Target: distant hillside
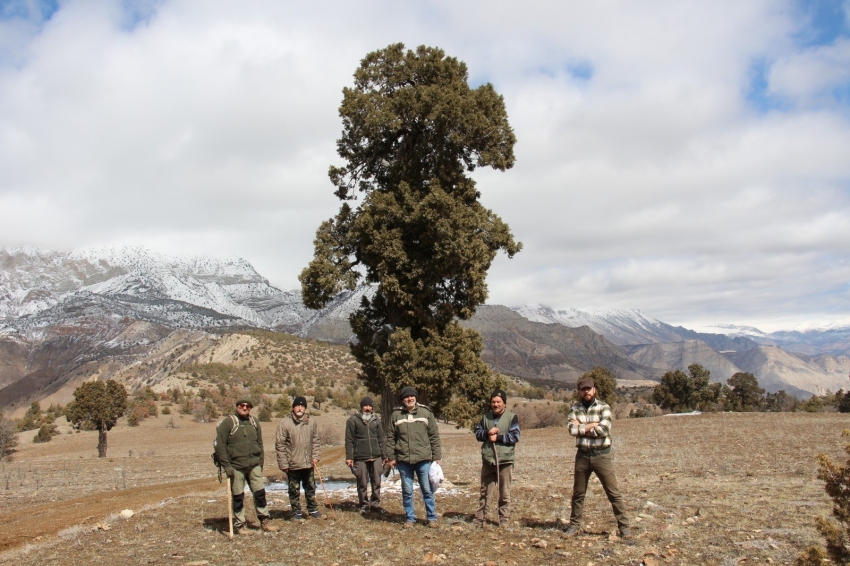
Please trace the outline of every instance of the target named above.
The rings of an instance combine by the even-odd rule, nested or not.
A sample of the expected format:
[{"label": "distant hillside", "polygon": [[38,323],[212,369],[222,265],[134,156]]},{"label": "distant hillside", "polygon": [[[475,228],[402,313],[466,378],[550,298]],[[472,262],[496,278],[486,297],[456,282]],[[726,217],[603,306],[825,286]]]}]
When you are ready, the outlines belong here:
[{"label": "distant hillside", "polygon": [[485,345],[482,357],[495,371],[525,378],[541,378],[569,382],[574,382],[580,375],[598,365],[607,367],[618,374],[621,379],[658,379],[661,373],[632,361],[618,348],[604,337],[585,327],[574,329],[558,324],[547,324],[530,321],[504,306],[482,306],[471,320],[461,323],[466,327],[475,329],[481,334]]},{"label": "distant hillside", "polygon": [[692,364],[699,364],[710,371],[712,381],[724,383],[735,373],[741,370],[725,356],[719,353],[700,340],[688,340],[682,342],[636,346],[624,346],[623,349],[628,353],[631,360],[637,363],[654,368],[662,372],[679,369],[684,370]]},{"label": "distant hillside", "polygon": [[358,365],[349,353],[347,347],[306,340],[287,334],[254,331],[220,334],[184,329],[172,329],[142,321],[119,321],[98,337],[71,327],[51,329],[43,341],[31,343],[14,343],[8,336],[0,338],[0,352],[10,352],[10,345],[18,355],[3,359],[17,370],[7,374],[11,381],[0,390],[0,408],[11,409],[10,413],[21,412],[34,400],[40,400],[44,406],[51,403],[65,404],[71,400],[73,390],[84,381],[114,379],[124,384],[131,391],[144,386],[151,386],[159,392],[171,387],[188,390],[199,374],[202,386],[204,374],[235,375],[248,384],[274,383],[289,384],[299,380],[307,389],[320,382],[343,388],[355,384]]},{"label": "distant hillside", "polygon": [[829,391],[833,393],[840,389],[847,391],[850,387],[848,376],[850,372],[850,360],[846,357],[819,356],[817,361],[802,359],[780,348],[771,346],[761,346],[750,351],[726,354],[730,361],[740,368],[757,376],[760,386],[772,392],[782,389],[789,393],[807,397],[813,394],[822,395]]}]

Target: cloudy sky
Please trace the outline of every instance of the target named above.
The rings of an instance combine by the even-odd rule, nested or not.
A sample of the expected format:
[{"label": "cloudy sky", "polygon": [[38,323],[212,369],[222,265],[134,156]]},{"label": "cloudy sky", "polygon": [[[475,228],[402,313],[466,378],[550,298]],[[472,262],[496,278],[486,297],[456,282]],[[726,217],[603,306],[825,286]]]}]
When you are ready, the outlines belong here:
[{"label": "cloudy sky", "polygon": [[66,248],[141,244],[163,253],[245,257],[276,286],[292,289],[311,256],[315,228],[339,208],[327,175],[341,126],[337,111],[343,89],[365,53],[395,42],[436,46],[468,63],[472,85],[491,82],[503,96],[518,139],[516,167],[504,173],[476,172],[484,203],[505,219],[526,248],[512,260],[500,256],[490,272],[490,302],[508,305],[540,303],[556,308],[636,308],[663,321],[698,328],[715,323],[751,324],[768,331],[807,323],[850,321],[850,1],[574,1],[286,2],[279,0],[123,0],[0,0],[0,245]]}]

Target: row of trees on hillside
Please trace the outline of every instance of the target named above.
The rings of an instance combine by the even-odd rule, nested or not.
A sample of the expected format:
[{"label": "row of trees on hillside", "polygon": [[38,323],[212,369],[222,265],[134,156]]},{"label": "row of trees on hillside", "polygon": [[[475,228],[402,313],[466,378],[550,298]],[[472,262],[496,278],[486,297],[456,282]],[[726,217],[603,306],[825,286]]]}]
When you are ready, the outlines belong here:
[{"label": "row of trees on hillside", "polygon": [[823,410],[827,406],[833,406],[840,412],[850,412],[850,392],[839,392],[822,396],[814,396],[802,402],[794,396],[788,394],[783,390],[773,393],[767,393],[759,386],[757,378],[750,372],[737,372],[727,380],[726,384],[710,381],[710,371],[697,364],[691,364],[687,373],[681,370],[669,371],[662,376],[661,383],[654,389],[652,399],[659,407],[676,412],[685,412],[694,410],[707,411],[753,411],[786,412],[798,410],[812,412]]}]

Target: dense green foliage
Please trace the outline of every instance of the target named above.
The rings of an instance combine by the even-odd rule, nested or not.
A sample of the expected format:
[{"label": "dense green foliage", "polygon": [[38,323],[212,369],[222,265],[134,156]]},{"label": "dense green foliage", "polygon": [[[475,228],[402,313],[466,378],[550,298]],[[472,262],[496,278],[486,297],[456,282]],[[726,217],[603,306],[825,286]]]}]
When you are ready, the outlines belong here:
[{"label": "dense green foliage", "polygon": [[[336,148],[346,165],[330,168],[329,175],[342,205],[336,217],[321,224],[316,234],[314,258],[300,276],[305,306],[321,309],[343,289],[352,289],[360,282],[376,285],[374,298],[365,300],[349,320],[358,340],[350,350],[361,366],[361,377],[371,392],[382,395],[388,405],[403,385],[414,385],[438,415],[466,424],[471,422],[486,404],[490,390],[506,383],[494,376],[480,358],[482,343],[478,334],[457,324],[457,319],[469,319],[487,296],[486,273],[499,250],[511,257],[521,249],[502,220],[479,202],[480,194],[468,173],[481,166],[503,171],[513,166],[515,141],[502,98],[489,83],[470,89],[466,65],[439,49],[422,46],[413,51],[396,44],[367,55],[355,73],[353,87],[344,89],[340,111],[344,128]],[[350,204],[357,198],[363,199],[356,208]]]},{"label": "dense green foliage", "polygon": [[737,372],[727,380],[728,387],[723,389],[725,405],[726,410],[735,411],[757,411],[761,409],[765,399],[765,390],[760,388],[756,378],[753,374],[746,372]]},{"label": "dense green foliage", "polygon": [[688,375],[680,370],[666,372],[662,377],[660,385],[656,386],[653,395],[654,402],[661,407],[676,412],[683,412],[706,409],[719,401],[721,396],[721,383],[710,383],[710,371],[697,364],[691,364],[688,368]]},{"label": "dense green foliage", "polygon": [[107,445],[107,433],[117,422],[118,418],[124,415],[127,408],[127,393],[123,385],[111,380],[105,382],[97,381],[83,383],[74,392],[74,401],[68,404],[65,411],[67,419],[77,430],[88,424],[99,431],[98,457],[106,457]]}]

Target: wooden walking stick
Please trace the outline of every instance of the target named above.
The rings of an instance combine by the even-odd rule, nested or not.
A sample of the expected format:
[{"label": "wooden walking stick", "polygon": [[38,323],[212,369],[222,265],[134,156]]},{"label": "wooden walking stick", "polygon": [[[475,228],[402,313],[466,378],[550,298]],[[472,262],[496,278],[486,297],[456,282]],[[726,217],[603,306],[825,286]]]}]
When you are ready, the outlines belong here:
[{"label": "wooden walking stick", "polygon": [[494,454],[494,458],[496,466],[497,483],[496,496],[496,500],[495,505],[497,512],[497,521],[499,521],[499,505],[501,494],[500,473],[498,456],[495,443],[491,442],[493,448]]},{"label": "wooden walking stick", "polygon": [[319,480],[322,486],[326,501],[327,506],[330,508],[334,518],[336,520],[335,510],[333,508],[328,495],[327,490],[323,481],[321,473],[318,467],[317,463],[314,463],[314,468],[318,477],[319,475]]},{"label": "wooden walking stick", "polygon": [[233,507],[231,489],[231,480],[229,476],[227,476],[227,491],[228,511],[229,533],[229,539],[232,540],[234,536],[233,523]]}]

